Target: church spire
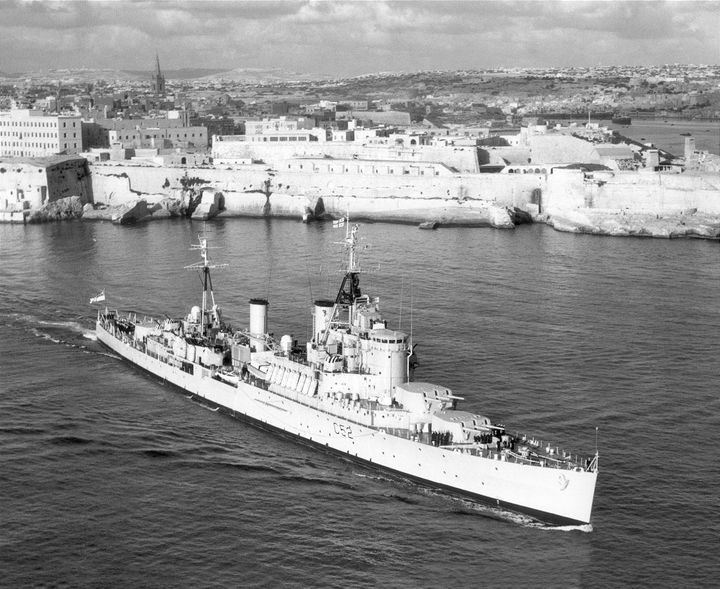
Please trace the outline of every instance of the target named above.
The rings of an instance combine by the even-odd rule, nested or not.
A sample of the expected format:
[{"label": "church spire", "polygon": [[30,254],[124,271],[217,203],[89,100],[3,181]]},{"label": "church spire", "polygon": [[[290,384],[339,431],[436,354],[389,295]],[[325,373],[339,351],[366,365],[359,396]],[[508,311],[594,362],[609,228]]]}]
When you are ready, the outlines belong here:
[{"label": "church spire", "polygon": [[161,72],[160,68],[159,57],[158,53],[156,51],[156,68],[152,83],[153,94],[157,96],[164,96],[166,91],[165,86],[165,79]]}]

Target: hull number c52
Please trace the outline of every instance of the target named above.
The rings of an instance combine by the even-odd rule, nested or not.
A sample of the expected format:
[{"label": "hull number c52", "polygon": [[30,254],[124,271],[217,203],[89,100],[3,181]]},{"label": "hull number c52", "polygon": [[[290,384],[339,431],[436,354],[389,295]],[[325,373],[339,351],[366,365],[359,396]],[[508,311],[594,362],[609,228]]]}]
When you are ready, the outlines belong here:
[{"label": "hull number c52", "polygon": [[333,421],[334,432],[339,435],[352,439],[352,432],[351,427],[343,424],[339,424]]}]

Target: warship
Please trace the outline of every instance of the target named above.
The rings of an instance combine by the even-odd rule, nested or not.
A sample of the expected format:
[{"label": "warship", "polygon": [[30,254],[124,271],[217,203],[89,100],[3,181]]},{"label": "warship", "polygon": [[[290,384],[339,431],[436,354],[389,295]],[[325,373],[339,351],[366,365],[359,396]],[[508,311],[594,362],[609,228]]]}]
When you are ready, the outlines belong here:
[{"label": "warship", "polygon": [[336,298],[315,301],[312,310],[313,327],[310,341],[300,345],[287,334],[278,340],[268,333],[268,300],[259,298],[249,300],[249,323],[246,329],[232,329],[224,321],[212,289],[211,270],[218,267],[210,261],[208,239],[202,235],[192,247],[200,253],[201,261],[188,267],[200,271],[203,285],[201,304],[192,307],[186,317],[154,319],[107,309],[97,311],[96,333],[99,341],[125,360],[171,384],[202,403],[257,426],[425,485],[521,514],[550,525],[584,525],[590,522],[598,471],[598,452],[584,459],[533,437],[511,431],[484,415],[458,408],[463,398],[445,386],[413,380],[415,357],[411,336],[390,327],[380,312],[380,299],[360,291],[360,277],[363,271],[358,261],[358,225],[343,219],[346,261]]}]

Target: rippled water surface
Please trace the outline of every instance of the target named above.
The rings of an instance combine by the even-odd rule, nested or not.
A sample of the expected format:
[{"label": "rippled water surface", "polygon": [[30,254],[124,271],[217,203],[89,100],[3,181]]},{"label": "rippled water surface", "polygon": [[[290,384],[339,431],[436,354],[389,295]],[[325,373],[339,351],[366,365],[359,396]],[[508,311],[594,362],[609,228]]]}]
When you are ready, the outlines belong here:
[{"label": "rippled water surface", "polygon": [[[719,568],[715,547],[720,530],[717,522],[719,381],[720,273],[717,242],[609,238],[563,234],[538,225],[507,232],[487,229],[442,229],[432,232],[398,225],[363,225],[363,292],[380,295],[391,324],[412,332],[421,364],[415,377],[448,385],[466,399],[464,406],[585,456],[599,447],[601,466],[592,525],[582,528],[550,528],[390,477],[256,429],[205,408],[111,355],[93,337],[94,312],[88,298],[105,289],[109,306],[155,314],[185,315],[200,293],[198,276],[183,267],[196,261],[188,247],[201,227],[187,222],[161,222],[131,227],[92,223],[0,227],[0,585],[11,587],[476,587],[491,584],[511,587],[714,586]],[[304,339],[311,328],[311,301],[336,294],[342,232],[325,225],[305,225],[289,221],[223,220],[209,226],[216,261],[229,264],[213,274],[216,296],[227,317],[236,327],[248,323],[247,300],[260,296],[270,299],[270,330]]]},{"label": "rippled water surface", "polygon": [[687,136],[692,136],[695,140],[696,150],[707,151],[712,154],[720,155],[720,123],[716,121],[693,121],[669,119],[665,120],[661,119],[652,120],[632,119],[632,123],[628,126],[613,124],[609,121],[605,122],[610,128],[617,131],[621,134],[637,141],[650,142],[678,157],[684,157],[685,141]]}]

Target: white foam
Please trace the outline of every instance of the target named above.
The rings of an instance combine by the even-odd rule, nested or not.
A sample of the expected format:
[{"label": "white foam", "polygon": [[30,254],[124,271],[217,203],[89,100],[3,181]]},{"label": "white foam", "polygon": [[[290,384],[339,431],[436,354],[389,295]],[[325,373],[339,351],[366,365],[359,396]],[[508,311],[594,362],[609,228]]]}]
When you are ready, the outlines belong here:
[{"label": "white foam", "polygon": [[84,326],[79,323],[75,321],[55,321],[39,320],[36,322],[40,325],[51,327],[65,328],[75,332],[84,333],[88,331]]},{"label": "white foam", "polygon": [[48,334],[37,329],[32,329],[32,333],[37,337],[39,337],[59,344],[64,342],[62,339],[56,338]]},{"label": "white foam", "polygon": [[579,531],[585,533],[589,533],[593,531],[593,528],[591,524],[584,524],[582,525],[553,526],[543,525],[538,526],[539,528],[544,530],[559,531],[567,532],[570,531]]}]

